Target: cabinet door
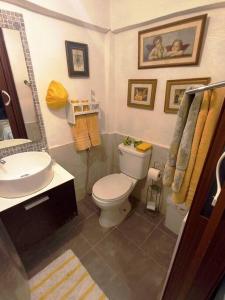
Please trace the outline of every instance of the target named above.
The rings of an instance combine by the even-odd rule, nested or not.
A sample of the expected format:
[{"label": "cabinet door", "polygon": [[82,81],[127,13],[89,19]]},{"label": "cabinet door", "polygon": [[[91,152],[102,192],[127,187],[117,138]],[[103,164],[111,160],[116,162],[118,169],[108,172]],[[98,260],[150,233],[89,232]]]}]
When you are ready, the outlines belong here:
[{"label": "cabinet door", "polygon": [[76,215],[77,211],[73,180],[62,185],[37,196],[25,202],[2,213],[1,218],[7,229],[19,253],[20,252],[26,250],[32,245],[43,239],[52,233],[70,219]]}]

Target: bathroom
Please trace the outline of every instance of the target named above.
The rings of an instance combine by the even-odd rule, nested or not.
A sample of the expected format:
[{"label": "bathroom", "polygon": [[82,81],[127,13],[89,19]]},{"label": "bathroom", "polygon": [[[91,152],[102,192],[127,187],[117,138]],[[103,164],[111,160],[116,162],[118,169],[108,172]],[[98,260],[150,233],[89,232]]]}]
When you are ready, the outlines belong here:
[{"label": "bathroom", "polygon": [[[6,116],[10,115],[8,102],[12,95],[1,83],[1,97],[4,101],[5,109],[0,106],[0,159],[6,162],[0,164],[0,170],[8,166],[6,157],[18,153],[25,153],[22,175],[25,183],[17,189],[10,183],[15,196],[0,196],[1,233],[0,238],[0,256],[7,257],[2,241],[10,237],[14,254],[17,250],[24,278],[9,282],[5,281],[4,271],[0,276],[0,284],[4,300],[51,299],[110,299],[114,300],[139,299],[210,299],[202,297],[183,298],[169,293],[173,286],[170,271],[176,275],[176,263],[173,267],[174,256],[178,260],[182,247],[177,248],[181,239],[183,244],[186,236],[182,234],[188,210],[184,202],[177,206],[171,202],[171,187],[163,186],[163,174],[176,128],[179,103],[171,104],[170,97],[177,85],[179,91],[225,80],[223,61],[225,44],[225,5],[223,1],[200,0],[192,2],[186,0],[169,2],[164,0],[155,1],[79,0],[54,1],[32,0],[0,0],[0,25],[6,45],[13,39],[12,54],[6,46],[11,65],[17,98],[30,99],[15,109],[15,120],[10,123]],[[119,144],[143,141],[151,148],[141,154],[144,171],[129,191],[129,205],[123,209],[125,216],[116,225],[102,226],[100,218],[104,213],[93,193],[97,182],[110,175],[121,172],[120,158],[128,155]],[[45,271],[64,255],[73,255],[89,275],[87,280],[95,283],[96,295],[91,297],[92,293],[82,296],[82,290],[78,296],[56,296],[55,291],[44,297],[31,292],[30,297],[28,284],[39,281]],[[170,59],[155,61],[141,56],[141,49],[145,34],[149,34],[149,40],[176,26],[185,26],[187,18],[189,23],[196,22],[200,28],[195,57],[172,58],[172,49],[164,50],[171,55]],[[99,126],[100,138],[99,145],[77,152],[73,128],[78,124],[79,114],[75,116],[76,124],[69,117],[69,109],[78,103],[78,99],[97,104],[95,123]],[[27,194],[33,183],[28,181],[29,167],[34,163],[26,152],[40,151],[43,155],[43,160],[49,164],[47,152],[52,159],[53,169],[49,171],[51,182],[46,183],[42,190],[25,196],[18,195],[19,191]],[[84,74],[76,76],[70,72],[69,49],[77,43],[81,43],[86,54]],[[68,96],[64,104],[54,108],[46,98],[52,81],[58,82],[60,87]],[[139,92],[150,86],[151,94],[147,101],[133,100],[135,85]],[[214,167],[225,145],[224,138],[221,134],[220,144],[215,151],[216,162],[211,160],[211,170],[215,173]],[[152,188],[154,180],[148,176],[149,167],[160,170],[160,178],[156,180],[156,194]],[[112,193],[119,190],[122,179],[115,188],[110,190],[113,181],[106,182],[105,193]],[[41,200],[40,209],[32,207],[31,197]],[[49,211],[41,210],[52,196],[57,202],[49,204]],[[217,287],[224,274],[225,268],[217,277]],[[9,258],[4,258],[6,271],[11,263]],[[25,204],[25,212],[30,214],[29,219],[19,208]],[[188,219],[197,211],[192,207]],[[134,164],[136,156],[132,156],[130,166]],[[199,234],[203,232],[203,225],[199,225]],[[204,175],[205,182],[213,180]],[[47,283],[49,289],[56,283]],[[16,291],[20,282],[21,290]],[[17,267],[12,274],[19,272]],[[2,176],[0,171],[0,189]],[[87,102],[80,102],[85,106]],[[45,196],[39,199],[40,194]]]}]

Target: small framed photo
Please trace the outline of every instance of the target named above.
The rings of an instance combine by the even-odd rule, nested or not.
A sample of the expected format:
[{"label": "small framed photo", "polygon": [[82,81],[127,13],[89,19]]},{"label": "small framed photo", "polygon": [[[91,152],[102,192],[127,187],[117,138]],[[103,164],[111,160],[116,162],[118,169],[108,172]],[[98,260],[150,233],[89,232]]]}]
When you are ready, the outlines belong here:
[{"label": "small framed photo", "polygon": [[87,44],[77,43],[78,42],[65,41],[66,51],[67,60],[68,70],[69,77],[89,77],[89,69],[88,50],[88,46]]},{"label": "small framed photo", "polygon": [[127,105],[130,107],[152,110],[154,109],[155,95],[156,94],[157,80],[155,79],[129,79],[128,82],[128,94]]},{"label": "small framed photo", "polygon": [[169,80],[167,81],[165,99],[164,111],[165,113],[169,113],[176,114],[178,110],[182,99],[186,89],[191,86],[193,87],[201,85],[208,85],[211,79],[208,77],[204,77],[206,78],[193,78],[189,79]]},{"label": "small framed photo", "polygon": [[138,34],[138,68],[142,69],[164,67],[182,66],[189,65],[194,65],[198,64],[201,50],[203,37],[207,14],[202,15],[182,20],[156,27],[141,31]]}]

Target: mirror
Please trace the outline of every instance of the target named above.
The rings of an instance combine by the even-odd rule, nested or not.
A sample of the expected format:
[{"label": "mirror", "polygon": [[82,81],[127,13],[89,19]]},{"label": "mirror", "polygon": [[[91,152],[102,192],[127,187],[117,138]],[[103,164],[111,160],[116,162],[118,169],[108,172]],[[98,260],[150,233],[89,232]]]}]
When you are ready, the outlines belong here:
[{"label": "mirror", "polygon": [[35,109],[32,92],[32,86],[29,80],[28,72],[22,43],[20,31],[18,30],[6,28],[2,28],[0,39],[1,44],[0,63],[0,107],[0,149],[7,147],[33,142],[39,142],[42,138],[40,128]]}]

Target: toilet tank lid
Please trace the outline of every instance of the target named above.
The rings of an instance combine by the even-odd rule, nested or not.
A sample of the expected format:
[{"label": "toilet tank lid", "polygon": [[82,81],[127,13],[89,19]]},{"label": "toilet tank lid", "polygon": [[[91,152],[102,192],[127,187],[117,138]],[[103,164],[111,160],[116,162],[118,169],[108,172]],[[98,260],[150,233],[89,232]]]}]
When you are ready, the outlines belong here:
[{"label": "toilet tank lid", "polygon": [[148,150],[144,152],[141,152],[137,150],[136,149],[133,145],[134,144],[130,145],[125,145],[122,143],[120,144],[119,144],[118,148],[123,152],[131,153],[132,154],[137,156],[142,157],[150,156],[151,152],[151,149]]}]

